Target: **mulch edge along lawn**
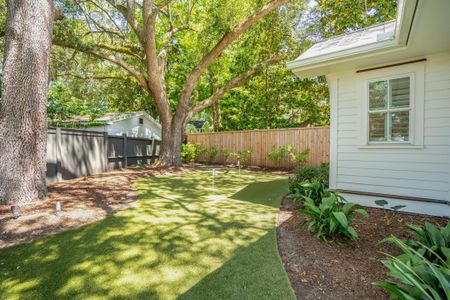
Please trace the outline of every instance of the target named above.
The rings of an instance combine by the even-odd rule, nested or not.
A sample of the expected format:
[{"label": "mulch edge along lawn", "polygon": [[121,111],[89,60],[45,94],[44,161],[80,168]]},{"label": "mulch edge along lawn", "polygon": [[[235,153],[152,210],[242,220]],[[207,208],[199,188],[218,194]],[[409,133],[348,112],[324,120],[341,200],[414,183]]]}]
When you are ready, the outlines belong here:
[{"label": "mulch edge along lawn", "polygon": [[[161,235],[162,240],[156,244],[169,252],[153,262],[146,256],[133,266],[133,255],[138,256],[153,250],[146,247],[149,236],[145,231],[128,236],[121,237],[121,231],[128,231],[131,222],[135,228],[149,221],[148,229],[158,225],[153,222],[151,215],[155,212],[153,205],[166,205],[169,212],[174,208],[169,205],[184,206],[183,213],[191,213],[194,206],[195,221],[203,222],[203,215],[195,212],[195,203],[168,204],[169,198],[152,202],[153,188],[146,191],[140,186],[150,183],[159,177],[139,179],[137,183],[140,195],[136,207],[130,208],[92,224],[44,238],[30,243],[0,250],[0,299],[28,298],[39,299],[58,298],[83,298],[92,297],[101,299],[123,297],[147,299],[151,298],[168,299],[178,297],[182,299],[225,299],[233,298],[246,299],[294,299],[295,297],[279,255],[276,236],[276,217],[281,198],[287,191],[287,179],[265,173],[247,172],[243,170],[243,175],[262,177],[264,184],[248,189],[246,184],[240,187],[224,205],[224,211],[229,214],[238,213],[243,214],[237,222],[230,223],[219,209],[207,212],[205,217],[225,222],[224,229],[212,227],[219,232],[219,236],[231,237],[236,236],[236,244],[231,243],[230,249],[217,249],[225,258],[221,264],[216,264],[221,255],[199,258],[198,263],[207,266],[198,269],[196,257],[179,257],[176,248],[166,248],[164,237],[171,235],[170,231]],[[130,294],[129,285],[139,281],[139,272],[154,264],[170,264],[174,261],[184,259],[194,264],[188,268],[193,274],[187,279],[196,281],[193,285],[179,293],[156,286],[152,286],[147,290],[136,286],[136,291]],[[117,264],[124,259],[129,266],[127,277],[119,274],[125,270],[117,269]],[[138,210],[141,204],[151,217],[133,216],[133,211]],[[169,241],[175,245],[191,231],[186,231]],[[135,243],[138,251],[123,251],[123,247]],[[262,219],[269,217],[270,222],[259,220],[258,214],[252,214],[251,209],[260,210]],[[114,271],[113,278],[109,280],[105,279],[107,269]],[[207,230],[212,226],[217,226],[207,221],[202,226],[202,230]],[[161,268],[161,277],[170,275],[170,269]],[[165,177],[169,180],[186,176],[196,176],[191,174]],[[245,213],[255,217],[254,221],[248,220],[248,230]],[[281,181],[265,187],[266,182],[270,183],[272,179]],[[235,208],[241,206],[246,208],[241,212]],[[174,281],[180,275],[175,269]],[[236,206],[227,212],[227,205]],[[117,283],[118,278],[126,281],[122,284]],[[232,189],[232,179],[227,179]],[[254,197],[257,194],[270,196]],[[203,274],[196,280],[196,274]],[[153,274],[143,274],[144,278]],[[193,224],[181,224],[188,227]]]},{"label": "mulch edge along lawn", "polygon": [[277,235],[280,253],[285,268],[298,299],[388,299],[388,294],[382,289],[371,285],[372,282],[388,278],[387,270],[380,261],[386,258],[384,254],[399,255],[398,249],[388,244],[382,244],[378,242],[392,234],[400,238],[405,239],[410,237],[406,224],[423,225],[426,221],[443,227],[449,220],[444,218],[390,211],[374,208],[366,208],[369,213],[369,218],[354,225],[361,239],[344,247],[324,244],[309,233],[306,227],[300,225],[308,219],[306,215],[299,213],[296,209],[299,205],[291,200],[284,198],[278,218]]}]

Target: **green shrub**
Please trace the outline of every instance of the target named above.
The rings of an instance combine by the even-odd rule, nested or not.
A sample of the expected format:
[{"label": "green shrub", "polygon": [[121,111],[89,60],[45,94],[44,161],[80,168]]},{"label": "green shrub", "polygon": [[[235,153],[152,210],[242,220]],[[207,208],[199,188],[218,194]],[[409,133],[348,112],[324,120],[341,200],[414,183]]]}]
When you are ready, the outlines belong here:
[{"label": "green shrub", "polygon": [[331,195],[332,192],[330,190],[326,189],[323,183],[319,181],[316,181],[311,183],[307,182],[294,188],[294,192],[290,196],[296,201],[303,201],[307,198],[312,199],[317,206],[321,204],[322,199]]},{"label": "green shrub", "polygon": [[223,163],[226,164],[228,160],[232,154],[233,153],[229,150],[224,148],[221,150],[222,160],[223,158]]},{"label": "green shrub", "polygon": [[442,258],[449,262],[450,262],[450,221],[446,226],[441,228],[427,222],[423,227],[418,226],[409,224],[407,226],[412,232],[414,236],[414,239],[407,240],[405,243],[420,254],[425,258],[431,262],[436,264],[440,264]]},{"label": "green shrub", "polygon": [[[450,299],[450,271],[449,258],[442,257],[435,253],[434,256],[436,263],[430,261],[418,250],[393,236],[383,241],[392,243],[403,251],[401,255],[394,257],[388,255],[389,259],[382,261],[389,271],[389,275],[395,279],[394,281],[386,280],[372,283],[375,285],[384,288],[393,298],[406,299]],[[433,252],[430,248],[417,241],[424,248],[428,251]]]},{"label": "green shrub", "polygon": [[231,155],[234,155],[241,166],[247,165],[250,161],[253,150],[252,149],[248,149],[246,150],[240,151],[236,153],[232,153]]},{"label": "green shrub", "polygon": [[304,151],[295,152],[291,153],[292,160],[293,160],[296,166],[296,167],[300,167],[304,165],[307,161],[309,156],[310,151],[309,149],[305,149]]},{"label": "green shrub", "polygon": [[293,148],[291,145],[287,145],[280,147],[277,149],[276,145],[273,145],[271,151],[267,154],[269,159],[273,161],[278,165],[282,165],[287,162],[288,158],[288,154],[292,153]]},{"label": "green shrub", "polygon": [[206,156],[208,161],[208,163],[213,163],[216,157],[219,152],[218,148],[215,144],[205,151],[206,152]]},{"label": "green shrub", "polygon": [[291,193],[295,193],[296,189],[301,189],[303,184],[308,183],[317,182],[321,182],[327,189],[329,185],[329,163],[324,163],[319,166],[313,167],[298,168],[295,172],[295,175],[289,179],[289,189]]},{"label": "green shrub", "polygon": [[269,159],[275,162],[276,165],[281,166],[285,165],[290,157],[295,164],[297,168],[307,162],[309,154],[309,149],[300,152],[295,150],[292,145],[285,145],[278,148],[274,144],[271,151],[267,154]]},{"label": "green shrub", "polygon": [[193,163],[197,160],[200,155],[204,150],[202,146],[199,144],[188,143],[186,144],[182,144],[181,151],[181,157],[183,162],[188,163]]},{"label": "green shrub", "polygon": [[305,222],[308,226],[308,230],[314,234],[319,239],[325,242],[333,241],[339,244],[347,239],[354,240],[358,239],[358,234],[351,225],[353,221],[357,220],[355,216],[357,214],[367,217],[368,213],[359,205],[352,203],[345,203],[345,201],[337,192],[330,192],[329,196],[322,198],[320,204],[318,205],[310,198],[304,196],[304,207],[299,209],[299,211],[311,217],[310,221]]}]

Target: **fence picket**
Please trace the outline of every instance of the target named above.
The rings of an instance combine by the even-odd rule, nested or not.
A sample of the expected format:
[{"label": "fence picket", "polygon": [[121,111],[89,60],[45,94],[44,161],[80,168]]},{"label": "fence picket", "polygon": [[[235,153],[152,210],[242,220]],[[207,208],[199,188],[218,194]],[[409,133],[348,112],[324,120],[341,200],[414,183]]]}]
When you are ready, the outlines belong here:
[{"label": "fence picket", "polygon": [[[220,149],[227,149],[233,152],[243,151],[252,147],[253,151],[251,161],[253,166],[270,167],[275,165],[267,157],[267,153],[272,150],[273,144],[277,147],[285,145],[291,145],[298,151],[302,151],[306,149],[310,149],[309,159],[306,165],[318,165],[329,161],[329,146],[330,140],[329,131],[329,127],[318,127],[314,128],[293,128],[285,129],[232,131],[226,132],[196,133],[188,134],[188,142],[193,143],[197,143],[207,148],[215,145]],[[219,163],[224,163],[223,158],[220,154],[215,161]],[[294,167],[294,162],[290,159],[285,167]]]}]

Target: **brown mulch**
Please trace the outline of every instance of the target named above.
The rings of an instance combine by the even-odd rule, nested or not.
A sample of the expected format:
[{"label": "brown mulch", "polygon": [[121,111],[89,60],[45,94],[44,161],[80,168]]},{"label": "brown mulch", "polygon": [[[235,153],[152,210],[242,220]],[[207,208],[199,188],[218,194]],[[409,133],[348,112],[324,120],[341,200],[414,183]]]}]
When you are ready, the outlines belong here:
[{"label": "brown mulch", "polygon": [[[373,208],[366,208],[370,215],[368,219],[354,225],[360,237],[358,241],[346,247],[325,244],[319,241],[308,232],[307,228],[300,226],[307,218],[304,214],[298,213],[292,200],[284,199],[278,218],[277,236],[279,251],[292,286],[298,299],[388,299],[388,294],[381,289],[370,285],[373,281],[387,279],[387,270],[380,261],[385,257],[383,253],[394,255],[399,254],[398,249],[389,244],[379,244],[379,241],[391,235],[401,238],[408,238],[408,231],[404,225],[409,223],[420,225],[429,222],[438,225],[445,225],[449,219],[389,211]],[[387,219],[393,221],[387,226]]]},{"label": "brown mulch", "polygon": [[[31,241],[40,237],[78,227],[99,220],[133,205],[137,198],[137,191],[132,183],[139,178],[152,176],[182,173],[192,171],[190,167],[174,168],[167,168],[150,167],[146,168],[129,168],[51,184],[48,187],[48,197],[35,203],[26,205],[20,207],[21,217],[13,220],[9,205],[0,205],[0,249]],[[62,212],[59,217],[55,215],[55,205],[57,201],[61,201]]]}]

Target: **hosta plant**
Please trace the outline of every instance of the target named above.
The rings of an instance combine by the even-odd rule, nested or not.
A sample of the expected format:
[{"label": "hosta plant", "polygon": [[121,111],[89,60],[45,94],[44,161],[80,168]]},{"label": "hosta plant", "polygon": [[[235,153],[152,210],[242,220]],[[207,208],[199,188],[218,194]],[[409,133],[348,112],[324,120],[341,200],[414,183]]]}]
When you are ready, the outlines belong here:
[{"label": "hosta plant", "polygon": [[418,252],[431,262],[439,264],[443,258],[445,261],[450,262],[450,223],[449,221],[445,227],[438,227],[428,222],[422,227],[414,225],[406,225],[412,232],[414,236],[414,239],[406,240],[406,244]]},{"label": "hosta plant", "polygon": [[337,192],[330,192],[329,196],[323,198],[318,206],[310,197],[304,197],[304,207],[298,210],[311,217],[309,221],[305,222],[308,226],[308,230],[314,234],[319,239],[325,242],[330,242],[332,241],[340,244],[345,241],[358,239],[358,235],[356,231],[351,225],[353,221],[357,220],[356,215],[358,214],[367,218],[368,214],[367,211],[357,204],[345,202],[345,201]]},{"label": "hosta plant", "polygon": [[[395,280],[387,280],[372,283],[375,285],[383,288],[394,298],[407,300],[422,299],[438,300],[450,299],[450,267],[448,258],[441,257],[436,253],[434,253],[436,262],[432,262],[417,250],[403,241],[393,236],[383,241],[392,243],[402,250],[402,254],[396,257],[388,255],[388,259],[382,262],[389,270],[389,275]],[[424,248],[431,252],[435,252],[423,244],[417,242]]]}]

